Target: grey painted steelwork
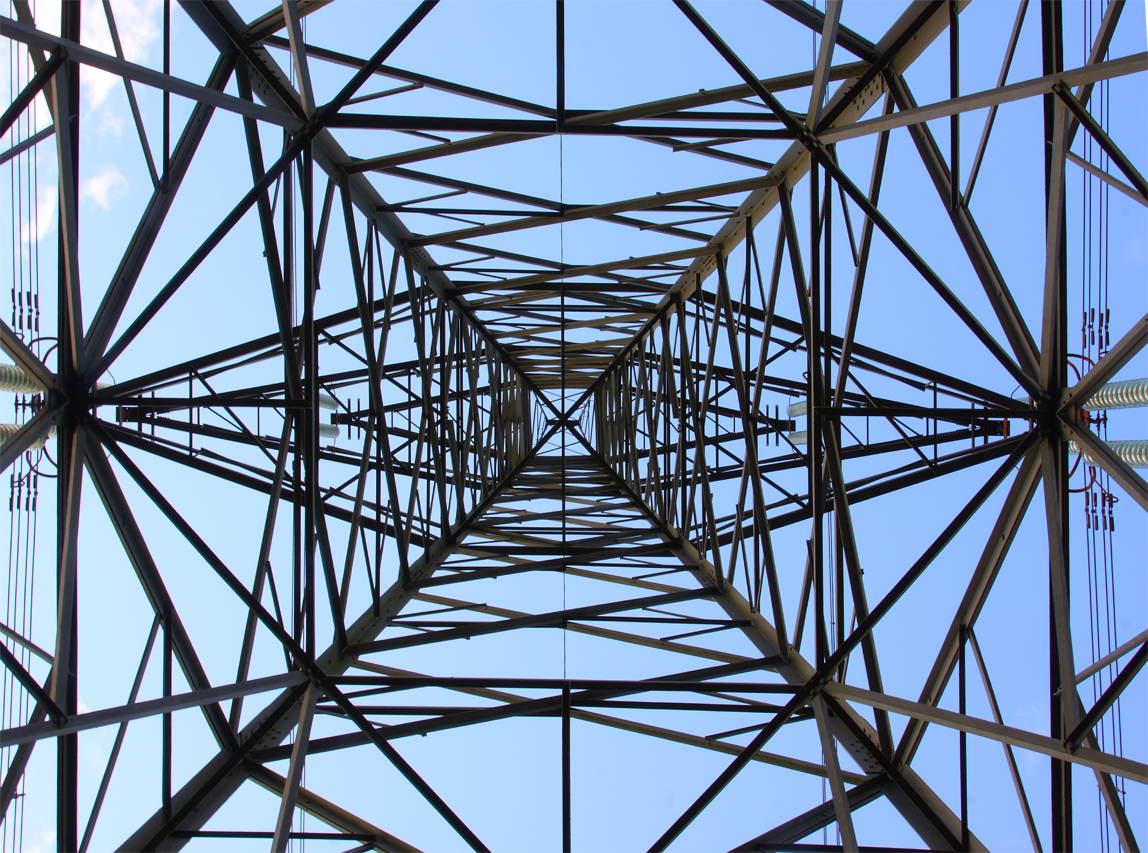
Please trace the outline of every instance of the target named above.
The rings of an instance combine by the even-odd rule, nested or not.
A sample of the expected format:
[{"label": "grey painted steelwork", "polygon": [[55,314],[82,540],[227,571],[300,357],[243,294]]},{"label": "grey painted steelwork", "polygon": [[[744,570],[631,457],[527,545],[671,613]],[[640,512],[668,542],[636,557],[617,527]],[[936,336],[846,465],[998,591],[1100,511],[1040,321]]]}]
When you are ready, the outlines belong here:
[{"label": "grey painted steelwork", "polygon": [[[881,798],[928,849],[986,849],[965,797],[945,797],[927,783],[919,748],[933,725],[959,731],[961,754],[943,769],[969,788],[968,737],[1000,742],[1028,838],[1071,845],[1071,767],[1091,769],[1121,845],[1139,849],[1114,778],[1148,782],[1144,757],[1103,751],[1092,733],[1145,663],[1143,636],[1086,667],[1073,656],[1068,454],[1079,452],[1147,510],[1142,448],[1101,441],[1084,411],[1144,404],[1144,382],[1112,381],[1148,344],[1148,317],[1138,321],[1079,381],[1069,382],[1066,163],[1143,202],[1144,177],[1087,108],[1096,82],[1148,76],[1148,55],[1107,56],[1123,2],[1109,3],[1085,65],[1066,70],[1059,4],[1018,4],[996,89],[961,95],[960,1],[914,0],[875,42],[841,23],[844,3],[770,2],[774,24],[820,41],[813,68],[763,79],[707,16],[684,1],[671,7],[702,52],[740,83],[601,111],[567,101],[566,6],[554,4],[554,107],[390,64],[399,49],[451,11],[421,2],[363,58],[306,39],[308,18],[334,13],[326,0],[288,0],[250,23],[226,2],[181,1],[180,7],[218,53],[205,83],[125,60],[110,2],[103,3],[115,56],[79,44],[79,4],[67,5],[59,37],[21,1],[0,32],[38,71],[2,117],[7,128],[45,92],[61,181],[57,368],[48,367],[1,321],[0,389],[36,396],[36,414],[0,431],[2,467],[56,435],[58,616],[45,648],[2,625],[5,639],[52,667],[45,680],[2,644],[3,662],[34,701],[28,718],[2,732],[14,752],[2,787],[5,816],[36,743],[58,743],[58,842],[64,850],[92,844],[130,721],[161,719],[161,792],[138,807],[121,850],[177,850],[199,838],[260,838],[282,851],[292,839],[330,837],[292,829],[301,810],[359,849],[416,850],[419,842],[373,815],[357,816],[305,783],[309,755],[386,761],[463,844],[488,850],[473,802],[448,802],[395,744],[445,731],[481,738],[481,723],[555,717],[561,730],[561,848],[578,849],[577,722],[721,756],[723,770],[696,782],[692,803],[644,843],[663,851],[714,816],[711,806],[748,767],[826,782],[829,800],[762,824],[755,808],[738,830],[739,850],[782,849],[836,824],[844,851],[881,843],[854,813]],[[79,63],[123,79],[153,193],[88,323],[80,306]],[[1000,105],[1040,96],[1046,117],[1031,157],[1046,162],[1039,317],[1025,317],[969,204]],[[1049,726],[1023,728],[1003,714],[974,628],[1029,512],[1048,533]],[[684,180],[583,205],[499,185],[480,169],[458,176],[469,154],[564,135],[719,162],[736,180]],[[148,604],[149,637],[126,702],[79,714],[77,679],[102,677],[79,637],[82,580],[91,570],[78,538],[85,475],[120,541]],[[143,370],[107,385],[100,379],[135,352],[242,221],[253,226],[259,283],[271,300],[263,335],[170,364],[156,352]],[[941,302],[990,368],[942,367],[864,338],[861,309],[889,249]],[[216,113],[243,128],[237,154],[252,183],[163,282],[142,276]],[[905,682],[894,643],[897,608],[981,512],[996,516],[959,601],[936,601],[938,624],[948,626],[913,699],[885,691],[885,681]],[[219,683],[168,588],[171,567],[136,515],[138,500],[165,520],[241,608],[240,645]],[[658,664],[629,678],[492,676],[455,650],[555,630]],[[987,305],[981,317],[889,217],[888,196],[911,170],[886,155],[894,133],[906,134],[939,204]],[[961,483],[949,505],[928,507],[930,542],[906,569],[880,566],[862,524],[868,509],[932,481]],[[248,565],[231,565],[152,463],[248,497],[259,512]],[[667,238],[661,249],[570,261],[544,237],[556,225]],[[116,724],[116,742],[82,835],[78,802],[78,733]],[[173,784],[173,712],[200,714],[213,747],[184,784]],[[250,781],[282,799],[270,824],[219,827],[219,817]],[[945,154],[926,122],[948,118],[950,150],[959,151],[961,118],[990,108],[963,194],[961,162]],[[908,73],[929,47],[948,51],[949,98],[918,105]],[[154,158],[133,83],[162,91],[163,155]],[[1016,83],[1016,46],[1026,20],[1041,30],[1042,64]],[[855,184],[836,146],[872,138],[869,184]],[[1026,790],[1015,749],[1050,758],[1051,791]],[[994,719],[966,714],[967,650],[972,650]],[[563,602],[499,598],[499,590],[561,577]],[[1068,149],[1081,128],[1120,170],[1122,181]],[[460,105],[457,113],[390,106],[424,89]],[[150,655],[163,656],[163,696],[137,698]],[[1130,656],[1094,703],[1072,687]],[[170,93],[194,102],[183,129],[170,127]],[[407,202],[385,198],[379,187],[419,185]],[[1052,827],[1037,827],[1032,802],[1047,803]],[[961,696],[960,712],[939,707],[949,686]],[[190,690],[171,690],[175,663]],[[416,647],[427,672],[405,666]]]},{"label": "grey painted steelwork", "polygon": [[1148,407],[1148,379],[1135,379],[1108,383],[1088,399],[1080,408],[1089,411],[1126,408]]}]

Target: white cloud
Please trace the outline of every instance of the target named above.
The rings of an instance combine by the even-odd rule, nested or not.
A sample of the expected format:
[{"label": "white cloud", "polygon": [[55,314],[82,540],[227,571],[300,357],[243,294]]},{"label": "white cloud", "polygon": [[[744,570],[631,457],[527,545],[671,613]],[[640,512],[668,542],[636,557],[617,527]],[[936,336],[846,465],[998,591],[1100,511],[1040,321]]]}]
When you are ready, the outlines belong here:
[{"label": "white cloud", "polygon": [[[113,12],[125,58],[136,64],[147,64],[152,47],[162,35],[162,0],[113,0]],[[85,119],[84,128],[92,127],[98,135],[118,135],[123,125],[123,116],[106,116],[99,110],[113,90],[122,86],[119,77],[88,66],[82,66],[80,74],[85,101],[84,109],[91,112],[88,118],[95,121],[91,125]],[[116,55],[101,0],[82,0],[81,21],[81,44],[109,55]],[[59,35],[61,0],[38,0],[35,4],[35,25],[49,34]],[[52,122],[42,94],[35,101],[36,129],[43,128]],[[0,72],[0,88],[7,88],[10,82],[10,69],[6,65]],[[21,48],[19,55],[23,64],[26,55]],[[21,74],[22,82],[32,73]]]},{"label": "white cloud", "polygon": [[112,111],[107,109],[94,110],[96,132],[101,137],[111,136],[116,139],[121,135],[125,117],[122,111]]},{"label": "white cloud", "polygon": [[35,5],[35,22],[37,27],[53,35],[59,35],[60,31],[61,7],[61,0],[39,0]]},{"label": "white cloud", "polygon": [[127,181],[115,166],[108,166],[98,174],[81,182],[80,189],[80,199],[91,199],[100,209],[107,210],[109,205],[109,197],[118,190],[127,188]]},{"label": "white cloud", "polygon": [[28,853],[46,853],[57,849],[55,832],[50,830],[42,830],[38,835],[37,840],[33,841],[29,844],[30,839],[24,838],[25,850]]},{"label": "white cloud", "polygon": [[[43,92],[34,100],[34,125],[37,130],[53,125],[53,119],[47,103],[45,92]],[[54,140],[52,144],[54,147]]]},{"label": "white cloud", "polygon": [[[17,42],[8,42],[5,60],[0,69],[0,90],[10,92],[13,84],[13,73],[16,77],[16,90],[23,89],[27,84],[35,72],[25,46]],[[59,34],[60,14],[59,0],[39,0],[35,5],[37,12],[34,19],[37,27],[51,34]],[[46,95],[42,91],[33,101],[32,109],[34,117],[31,132],[35,132],[51,124],[52,120],[47,108]],[[15,144],[15,129],[7,140],[8,144]],[[25,127],[23,116],[18,125],[21,130]],[[16,16],[14,10],[11,15]]]},{"label": "white cloud", "polygon": [[[145,62],[151,45],[161,33],[161,0],[117,0],[113,5],[113,13],[125,59],[136,64]],[[82,43],[96,50],[114,55],[115,51],[102,3],[98,0],[84,0],[81,13],[82,29]],[[85,66],[81,71],[81,79],[90,100],[89,107],[93,109],[101,105],[119,81],[113,74]]]},{"label": "white cloud", "polygon": [[56,186],[41,188],[37,195],[37,210],[35,218],[26,218],[21,220],[21,243],[38,243],[54,229],[57,223],[57,212],[56,207],[57,197]]}]

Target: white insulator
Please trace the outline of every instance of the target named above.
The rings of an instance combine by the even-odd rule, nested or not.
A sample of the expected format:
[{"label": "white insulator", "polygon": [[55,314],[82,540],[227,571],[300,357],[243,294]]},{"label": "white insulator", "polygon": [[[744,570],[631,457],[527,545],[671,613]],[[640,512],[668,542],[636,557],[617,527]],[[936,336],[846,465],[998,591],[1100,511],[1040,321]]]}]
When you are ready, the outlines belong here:
[{"label": "white insulator", "polygon": [[791,418],[802,416],[806,414],[808,410],[808,400],[798,400],[800,401],[790,404],[787,408],[787,415]]},{"label": "white insulator", "polygon": [[808,442],[808,432],[805,430],[789,432],[787,436],[788,441],[797,446],[805,446]]},{"label": "white insulator", "polygon": [[319,404],[320,408],[328,410],[336,410],[338,407],[338,402],[336,398],[328,394],[320,392],[319,395]]},{"label": "white insulator", "polygon": [[38,385],[17,365],[0,364],[0,391],[5,391],[24,394],[40,393],[43,389]]},{"label": "white insulator", "polygon": [[338,438],[340,433],[340,428],[337,424],[320,423],[318,426],[318,431],[320,438],[334,440]]},{"label": "white insulator", "polygon": [[1110,383],[1104,386],[1092,395],[1080,408],[1091,411],[1100,410],[1143,407],[1148,406],[1148,379],[1137,379]]},{"label": "white insulator", "polygon": [[[1148,440],[1117,440],[1105,442],[1111,450],[1131,467],[1136,468],[1148,468]],[[1081,448],[1074,442],[1070,442],[1070,451],[1074,453],[1081,453]],[[1091,464],[1098,464],[1096,460],[1086,451],[1083,456]]]},{"label": "white insulator", "polygon": [[[0,391],[5,391],[24,394],[33,394],[42,393],[44,389],[34,382],[19,366],[0,363]],[[97,391],[110,387],[111,384],[103,382],[96,382],[95,387]]]},{"label": "white insulator", "polygon": [[[0,444],[9,441],[23,425],[13,424],[6,424],[0,423]],[[38,439],[29,446],[26,450],[39,450],[44,446],[45,442],[48,437],[55,437],[57,428],[53,425],[48,428],[46,433],[41,435]]]}]

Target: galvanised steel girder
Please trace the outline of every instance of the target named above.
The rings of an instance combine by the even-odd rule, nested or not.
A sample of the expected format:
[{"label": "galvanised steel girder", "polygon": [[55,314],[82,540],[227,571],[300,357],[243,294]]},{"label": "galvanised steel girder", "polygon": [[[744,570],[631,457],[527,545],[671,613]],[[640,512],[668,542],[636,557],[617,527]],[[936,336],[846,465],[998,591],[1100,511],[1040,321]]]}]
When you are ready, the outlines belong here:
[{"label": "galvanised steel girder", "polygon": [[[880,773],[889,778],[894,786],[888,796],[896,802],[898,797],[902,798],[901,806],[916,814],[916,819],[910,818],[926,838],[934,843],[952,845],[957,836],[953,833],[955,816],[945,808],[943,802],[931,802],[932,796],[926,789],[922,792],[919,782],[907,766],[895,767],[876,745],[875,737],[871,731],[867,729],[867,724],[854,714],[846,711],[847,707],[829,697],[826,701],[828,708],[818,705],[822,709],[823,715],[827,711],[838,715],[833,723],[846,742],[851,744],[857,751],[858,757],[863,759],[866,752],[870,761],[876,761]],[[471,326],[477,335],[483,338],[488,348],[499,352],[503,360],[513,369],[517,369],[524,384],[532,388],[542,406],[549,408],[553,415],[560,415],[531,378],[529,369],[524,369],[516,365],[516,352],[502,349],[496,339],[491,335],[489,323],[480,318],[476,312],[458,292],[443,269],[435,267],[426,257],[420,254],[414,254],[408,250],[414,241],[413,235],[405,231],[403,224],[380,200],[372,197],[373,190],[368,183],[365,189],[349,182],[355,204],[375,223],[381,233],[408,259],[406,268],[410,274],[413,263],[421,277],[427,278],[440,297],[450,303],[452,311],[462,318],[463,322]],[[848,86],[842,88],[852,93],[859,93],[858,98],[873,94],[871,84],[881,81],[881,74],[897,74],[917,55],[906,44],[910,39],[910,33],[914,35],[917,41],[921,41],[924,36],[935,37],[949,21],[956,21],[947,15],[942,4],[918,4],[907,13],[897,25],[901,28],[899,32],[893,32],[875,46],[857,43],[853,46],[865,51],[866,59],[874,60],[868,69],[861,69],[861,85],[855,83],[850,90]],[[736,236],[737,226],[741,226],[745,235],[745,217],[763,216],[769,204],[760,196],[764,193],[767,197],[771,191],[776,202],[778,192],[787,193],[788,187],[793,185],[800,176],[800,165],[802,150],[791,149],[793,162],[787,167],[792,174],[787,174],[784,183],[779,180],[775,183],[770,181],[771,185],[766,189],[757,191],[754,195],[759,196],[756,209],[743,205],[726,226],[724,242],[715,242],[711,251],[704,252],[694,260],[694,265],[708,274],[718,267],[728,255],[728,251],[740,238]],[[643,328],[637,330],[638,334],[630,344],[624,346],[620,352],[614,356],[614,364],[604,375],[604,379],[590,385],[579,402],[584,402],[592,392],[599,389],[611,374],[616,374],[626,359],[630,359],[642,349],[641,341],[657,329],[659,324],[665,324],[670,314],[676,311],[680,313],[686,305],[692,291],[700,286],[703,276],[696,269],[692,274],[688,271],[684,273],[675,288],[671,288],[671,294],[677,293],[677,297],[667,296],[660,309],[654,311],[653,315]],[[684,562],[690,566],[696,577],[703,578],[703,588],[719,591],[723,601],[737,590],[723,578],[722,572],[706,562],[704,555],[689,553],[690,543],[680,541],[680,535],[671,527],[667,526],[666,519],[660,517],[646,506],[639,494],[622,478],[614,475],[616,479],[615,486],[633,505],[641,507],[649,519],[651,525],[671,542],[677,541],[681,549],[685,549]],[[262,77],[268,87],[260,94],[272,103],[278,98],[281,121],[285,110],[298,116],[301,109],[305,112],[310,109],[309,98],[302,98],[302,109],[297,101],[292,103],[293,92],[285,86],[281,73],[272,63],[262,65],[261,48],[253,48],[247,44],[236,43],[236,35],[242,32],[245,26],[239,17],[232,14],[231,27],[223,26],[224,34],[233,47],[236,47],[265,72]],[[524,467],[548,440],[552,439],[563,422],[569,423],[569,417],[578,409],[577,405],[555,421],[532,450],[530,456],[516,467],[511,477],[505,478],[500,485],[487,492],[485,499],[455,531],[438,542],[432,549],[439,547],[443,552],[440,558],[432,558],[431,563],[435,559],[447,559],[450,551],[458,551],[462,536],[469,532],[478,530],[481,514],[476,515],[480,510],[484,512],[490,510],[494,501],[502,495],[505,488],[510,486],[513,480],[513,476],[522,473]],[[339,167],[348,165],[348,160],[325,131],[317,135],[317,147],[315,155],[321,166],[325,164],[331,167],[334,172],[346,174],[350,170]],[[280,20],[292,27],[292,41],[296,41],[298,24],[294,13],[304,14],[317,8],[322,4],[302,4],[298,10],[293,7],[286,9],[280,19],[273,13],[257,22],[261,35],[251,41],[256,41],[279,26]],[[744,330],[750,338],[748,317],[743,327],[734,321],[735,314],[741,317],[741,305],[735,313],[734,303],[729,297],[728,287],[724,292],[722,308],[725,313],[725,320],[720,320],[717,311],[712,315],[715,326],[724,322],[730,335],[731,345],[736,349],[737,335]],[[1048,381],[1056,372],[1055,359],[1050,356],[1051,348],[1045,346],[1041,388],[1031,387],[1030,391],[1040,391],[1059,406],[1063,396],[1061,390],[1049,387]],[[746,613],[758,620],[754,625],[758,633],[767,639],[772,628],[755,613],[755,608],[742,600],[743,608],[731,604],[731,623],[753,622],[753,619],[745,619]],[[1113,475],[1129,492],[1138,498],[1143,490],[1143,481],[1111,460],[1104,457],[1109,466],[1117,472]],[[744,422],[750,417],[745,398],[744,376],[739,381],[736,369],[731,376],[723,377],[729,384],[729,389],[739,395],[741,404],[739,412],[728,411],[724,414],[740,417]],[[293,723],[288,722],[297,716],[296,711],[302,696],[293,691],[279,703],[275,715],[285,721],[288,730]],[[826,366],[835,357],[833,346],[824,346],[819,342],[815,344],[808,340],[804,348],[813,365],[818,364],[820,356],[824,356]],[[848,115],[858,102],[849,98],[840,98],[828,107],[830,122],[838,122],[839,128],[842,115]],[[998,442],[992,453],[1014,451],[1014,459],[1022,448],[1031,447],[1031,437],[1023,441],[1017,440]],[[289,347],[289,339],[298,336],[309,342],[314,338],[309,328],[305,326],[301,333],[294,329],[289,336],[285,328],[281,328],[280,337],[281,352]],[[1074,423],[1074,410],[1066,402],[1057,414],[1064,423],[1063,429],[1071,433],[1081,431]],[[844,413],[831,407],[814,406],[810,414],[828,421]],[[1054,321],[1058,321],[1063,330],[1063,309],[1052,308],[1046,314],[1046,321],[1044,329],[1047,336]],[[187,402],[198,404],[212,404],[216,405],[229,402],[233,405],[240,405],[242,398],[211,397]],[[1056,453],[1055,449],[1045,448],[1044,452],[1048,460],[1045,464],[1046,477],[1053,478],[1052,468],[1058,464],[1063,465],[1063,452],[1059,464],[1051,453]],[[840,811],[844,806],[841,800],[844,794],[835,782],[836,818],[842,821],[842,815],[848,815],[848,806],[845,812]],[[783,657],[791,652],[787,647],[787,640],[777,638],[777,632],[773,631],[774,648]],[[310,379],[310,402],[306,404],[312,411],[311,420],[314,424],[316,376],[312,373]],[[560,355],[563,366],[565,365],[566,346],[564,338],[556,348],[554,340],[549,343],[556,356]],[[218,27],[221,21],[227,23],[226,12],[221,12],[214,6],[209,15]],[[1093,79],[1103,79],[1106,75],[1110,76],[1109,69],[1098,68],[1088,73],[1095,74],[1095,78],[1081,76],[1080,80]],[[799,16],[807,26],[825,18],[818,19],[816,14],[811,15],[804,9]],[[281,784],[277,780],[273,786],[280,789],[287,788],[286,795],[290,797],[296,795],[290,790],[296,787],[296,782]],[[1025,348],[1016,336],[1011,336],[1014,349],[1019,349],[1020,361],[1025,361],[1024,354]],[[1026,420],[1040,420],[1042,429],[1047,429],[1047,418],[1043,411],[1037,415],[1029,415]],[[1144,344],[1140,340],[1120,351],[1122,359],[1126,350],[1132,354]],[[804,145],[794,148],[817,151],[817,146],[811,143],[808,137],[802,137]],[[715,375],[725,372],[720,366],[715,370],[711,351],[708,373]],[[1052,536],[1056,511],[1049,503],[1050,536]],[[813,677],[811,669],[803,678],[797,678],[796,682],[809,686]],[[359,513],[364,503],[361,490],[355,501],[355,514]],[[438,365],[430,366],[424,364],[415,369],[416,374],[420,369],[425,379],[427,371],[436,369]],[[709,437],[699,434],[698,442],[695,446],[695,459],[697,446],[705,446],[709,441]],[[692,376],[693,368],[683,364],[679,359],[674,364],[674,369],[684,369],[688,367],[688,374]],[[286,429],[281,443],[281,459],[288,449]],[[307,452],[313,464],[318,458],[317,450],[313,447]],[[76,349],[78,361],[82,363],[84,356],[82,343]],[[486,145],[499,144],[510,140],[483,140],[481,144]],[[368,375],[379,370],[379,366],[368,361]],[[800,333],[807,339],[812,337],[807,323]],[[625,447],[625,442],[633,439],[622,439],[621,445],[623,458],[629,452]],[[294,384],[297,375],[292,371],[288,379],[287,386]],[[82,463],[84,454],[82,437],[79,443],[79,456]],[[1011,512],[1016,509],[1016,501],[1010,501],[1005,509]],[[906,414],[889,408],[885,413],[891,416]],[[383,163],[373,163],[364,168],[387,168]],[[189,13],[196,17],[196,4],[188,4]],[[920,711],[919,719],[927,719],[931,711]],[[854,640],[854,645],[864,640],[867,630]],[[1091,447],[1089,443],[1091,436],[1081,436],[1081,442]],[[316,487],[309,482],[304,488],[313,494]],[[565,476],[562,477],[562,493],[564,501],[566,492]],[[959,109],[963,107],[955,104],[945,108],[951,112],[940,115],[950,114],[954,108]],[[39,418],[36,429],[42,429],[41,425],[46,426],[45,419]],[[721,538],[715,536],[712,544],[719,546],[723,543]],[[975,728],[975,724],[957,721],[958,728],[962,725]],[[65,438],[70,433],[71,423],[64,426]],[[233,772],[230,768],[226,775],[217,779],[230,779]],[[442,522],[446,523],[446,509],[445,504],[442,509]],[[801,127],[790,131],[795,135],[802,136]],[[103,440],[108,443],[109,449],[116,451],[106,435]],[[400,596],[409,599],[409,590],[403,590]],[[577,120],[582,115],[570,114],[569,120]],[[1046,443],[1055,448],[1056,442],[1045,438]],[[440,479],[439,497],[441,502],[443,495],[443,490]],[[230,50],[220,38],[221,50]],[[935,166],[943,170],[944,162],[934,162]],[[171,836],[171,843],[178,843],[183,840]],[[537,283],[542,284],[547,280],[544,273]],[[441,460],[435,463],[435,467],[441,470],[443,466]],[[821,512],[820,503],[815,501],[816,506],[814,512]],[[429,572],[435,569],[426,569],[424,559],[424,565],[419,572]],[[544,224],[554,220],[543,218],[538,224]],[[760,87],[750,84],[747,89],[754,91]],[[278,732],[269,732],[268,737],[278,737]],[[815,468],[811,467],[811,482],[817,482],[812,472]],[[1075,707],[1068,709],[1069,716],[1075,714]],[[586,215],[594,215],[606,211],[596,210]],[[845,44],[839,32],[837,42]],[[305,363],[313,366],[313,359],[306,359]],[[1095,383],[1103,380],[1094,377],[1089,380]],[[716,299],[706,292],[705,296],[712,301]],[[845,39],[853,38],[853,34],[845,33]],[[1031,497],[1031,489],[1021,491]],[[564,317],[560,324],[564,330],[566,326]],[[435,242],[435,238],[427,237],[426,242]],[[594,452],[587,443],[587,450],[594,456]],[[169,825],[165,831],[169,832],[176,831]],[[696,196],[687,193],[684,198],[695,198]],[[296,51],[296,63],[300,63],[300,57]],[[747,434],[751,431],[747,422],[745,429]],[[309,669],[322,663],[308,664]],[[1134,768],[1130,771],[1134,775],[1140,771]],[[643,128],[634,128],[634,132],[642,132]],[[831,493],[826,493],[826,500],[831,499]],[[1133,70],[1141,70],[1133,62]],[[827,131],[826,138],[833,133],[831,129]],[[376,381],[372,378],[372,388],[376,387]],[[825,77],[825,68],[818,69]],[[521,618],[536,619],[540,617],[531,616]],[[560,108],[558,117],[561,122],[562,113]],[[605,268],[593,272],[608,272]],[[114,398],[109,396],[106,401],[110,403]],[[799,282],[803,281],[803,276],[797,276]],[[804,167],[807,171],[809,167],[807,160]],[[970,226],[975,233],[975,222]],[[489,228],[481,233],[492,233]],[[99,428],[93,424],[93,428],[99,433]],[[1064,382],[1062,376],[1059,380],[1063,387]],[[761,504],[760,495],[755,503]],[[360,311],[364,307],[360,298]],[[73,313],[72,326],[76,326]],[[362,464],[366,464],[366,451]],[[707,476],[704,468],[702,474],[703,478]],[[74,511],[70,515],[74,524]],[[782,118],[782,112],[778,111],[777,116]],[[865,701],[854,696],[855,701]],[[851,339],[844,346],[852,345]],[[230,786],[231,782],[225,782],[225,787]],[[440,355],[430,360],[441,359]],[[1074,675],[1070,668],[1067,674]],[[836,688],[827,688],[830,693]],[[314,677],[319,677],[316,670],[311,670],[316,673]],[[706,264],[710,264],[709,269],[705,270]],[[792,116],[785,115],[792,122]],[[154,237],[154,227],[150,236]],[[817,277],[815,272],[813,276],[815,282]],[[1002,358],[1002,354],[998,352],[998,358]],[[791,659],[789,666],[795,665]],[[66,155],[62,162],[67,163]],[[1110,37],[1110,28],[1106,31]],[[622,205],[631,204],[622,201]],[[703,400],[703,406],[709,401]],[[392,528],[393,532],[398,532],[396,528]],[[862,616],[862,622],[868,621]],[[951,671],[951,662],[947,667]],[[126,441],[126,436],[119,436]],[[974,842],[971,837],[967,842]],[[451,392],[456,395],[462,392]],[[545,494],[553,493],[552,489]],[[609,465],[604,459],[603,464]],[[466,146],[460,146],[459,151]],[[624,206],[618,209],[628,209]],[[1022,366],[1020,372],[1025,372]],[[294,449],[299,454],[299,448]],[[460,511],[462,506],[460,501],[459,505]],[[1054,755],[1060,754],[1054,750]],[[224,764],[230,764],[225,759]],[[299,405],[305,404],[300,400]],[[128,70],[121,67],[121,71]],[[1055,299],[1048,303],[1053,304]],[[361,650],[367,651],[369,647]],[[923,46],[918,44],[918,49]],[[796,236],[791,233],[791,238]],[[605,285],[608,290],[610,285]],[[1019,370],[1014,366],[1014,371]],[[734,616],[735,611],[739,616]],[[713,154],[718,152],[707,152]]]}]

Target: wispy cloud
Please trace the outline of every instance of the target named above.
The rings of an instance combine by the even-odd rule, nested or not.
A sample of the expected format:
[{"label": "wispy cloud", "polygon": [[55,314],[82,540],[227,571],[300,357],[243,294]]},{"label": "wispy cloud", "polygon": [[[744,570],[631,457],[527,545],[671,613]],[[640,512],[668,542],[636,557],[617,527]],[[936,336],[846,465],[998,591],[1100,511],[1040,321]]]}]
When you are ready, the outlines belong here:
[{"label": "wispy cloud", "polygon": [[116,138],[121,135],[125,118],[124,111],[106,109],[94,110],[95,120],[96,133],[103,138],[108,136]]},{"label": "wispy cloud", "polygon": [[[162,0],[114,0],[113,12],[125,58],[134,63],[147,64],[152,47],[162,34]],[[92,112],[93,124],[85,121],[84,126],[101,135],[118,135],[122,127],[122,115],[106,115],[99,109],[120,83],[120,78],[96,68],[82,66],[80,76],[85,100],[84,109]],[[116,54],[101,0],[82,0],[81,20],[82,24],[81,43],[88,47],[112,55]],[[50,34],[59,35],[61,0],[36,0],[35,23],[38,28]],[[52,122],[43,95],[35,100],[35,127],[39,130]],[[10,86],[11,70],[6,63],[0,70],[0,89]],[[21,82],[25,82],[32,72],[21,73]],[[26,54],[20,53],[22,63]]]},{"label": "wispy cloud", "polygon": [[37,195],[37,207],[35,216],[22,219],[20,229],[22,243],[28,244],[39,243],[46,236],[53,231],[57,223],[57,194],[54,186],[41,188]]},{"label": "wispy cloud", "polygon": [[24,838],[25,850],[28,853],[44,853],[57,849],[55,841],[55,833],[50,830],[43,830],[38,833],[38,837],[34,840],[28,838]]},{"label": "wispy cloud", "polygon": [[53,35],[60,35],[61,9],[61,0],[41,0],[35,4],[35,22],[37,27]]},{"label": "wispy cloud", "polygon": [[110,198],[118,191],[127,188],[127,182],[116,166],[107,166],[102,172],[81,182],[80,189],[80,199],[89,199],[104,211],[108,209]]},{"label": "wispy cloud", "polygon": [[[117,0],[112,9],[125,59],[140,64],[147,59],[150,46],[160,36],[160,22],[161,0]],[[115,54],[114,47],[102,4],[99,0],[83,0],[81,19],[83,23],[82,42],[87,46],[105,53]],[[81,72],[82,82],[89,98],[89,108],[94,109],[102,104],[119,81],[113,74],[85,66]]]}]

